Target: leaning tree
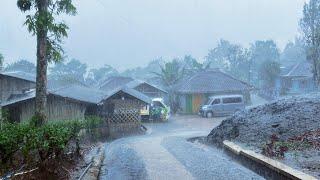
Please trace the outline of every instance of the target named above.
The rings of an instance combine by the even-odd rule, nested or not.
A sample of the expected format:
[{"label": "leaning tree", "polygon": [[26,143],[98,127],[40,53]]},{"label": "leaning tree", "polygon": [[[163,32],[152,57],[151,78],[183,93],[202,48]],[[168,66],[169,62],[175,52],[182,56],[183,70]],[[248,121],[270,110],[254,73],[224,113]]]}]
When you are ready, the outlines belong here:
[{"label": "leaning tree", "polygon": [[25,12],[29,12],[27,16],[24,25],[26,25],[29,32],[37,38],[37,65],[36,88],[36,108],[35,117],[37,125],[43,125],[46,121],[46,117],[45,113],[47,100],[47,66],[48,62],[57,62],[62,60],[64,56],[64,52],[62,46],[61,48],[62,39],[67,36],[68,26],[63,22],[59,22],[55,19],[59,16],[63,14],[72,15],[76,15],[76,9],[71,0],[17,0],[17,5],[21,11]]}]

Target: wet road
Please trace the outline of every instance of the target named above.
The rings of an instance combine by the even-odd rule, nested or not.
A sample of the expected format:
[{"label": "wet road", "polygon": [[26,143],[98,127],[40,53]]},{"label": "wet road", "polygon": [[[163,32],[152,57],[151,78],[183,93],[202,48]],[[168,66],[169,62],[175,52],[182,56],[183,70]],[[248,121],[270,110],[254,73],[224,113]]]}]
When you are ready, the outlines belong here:
[{"label": "wet road", "polygon": [[206,119],[195,116],[178,116],[172,118],[170,122],[164,123],[144,124],[149,129],[147,134],[142,136],[136,136],[119,139],[110,143],[106,143],[106,152],[105,159],[100,177],[101,180],[110,179],[114,180],[139,179],[179,180],[198,179],[226,179],[230,180],[235,179],[264,179],[253,172],[234,162],[220,150],[215,148],[206,146],[199,143],[193,143],[186,141],[187,138],[207,135],[213,127],[218,125],[222,120],[222,118]]}]

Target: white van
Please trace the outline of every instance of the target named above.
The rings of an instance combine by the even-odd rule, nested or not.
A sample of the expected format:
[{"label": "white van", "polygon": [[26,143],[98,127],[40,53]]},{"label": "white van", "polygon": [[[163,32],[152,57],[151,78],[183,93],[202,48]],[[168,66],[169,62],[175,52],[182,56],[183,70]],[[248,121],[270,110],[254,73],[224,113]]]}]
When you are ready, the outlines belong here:
[{"label": "white van", "polygon": [[206,104],[200,107],[199,114],[200,115],[204,117],[210,118],[214,116],[223,116],[230,115],[236,112],[237,111],[245,109],[245,105],[243,96],[241,95],[222,95],[220,96],[211,96]]}]

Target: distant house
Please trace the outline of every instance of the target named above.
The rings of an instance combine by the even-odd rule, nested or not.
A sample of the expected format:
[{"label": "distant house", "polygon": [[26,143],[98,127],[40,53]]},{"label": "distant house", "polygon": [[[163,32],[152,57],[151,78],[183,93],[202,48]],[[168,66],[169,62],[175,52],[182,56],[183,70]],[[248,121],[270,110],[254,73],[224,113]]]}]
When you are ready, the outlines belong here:
[{"label": "distant house", "polygon": [[189,113],[187,114],[198,113],[200,106],[208,100],[208,97],[215,95],[228,95],[232,94],[243,95],[246,105],[251,103],[250,95],[250,91],[254,88],[248,84],[229,75],[217,69],[197,73],[181,83],[174,87],[174,91],[178,96],[180,106],[182,113]]},{"label": "distant house", "polygon": [[11,95],[12,94],[20,94],[31,89],[35,88],[36,84],[35,83],[36,78],[35,75],[19,71],[14,71],[16,72],[4,72],[0,73],[0,103],[6,101]]},{"label": "distant house", "polygon": [[146,95],[151,98],[157,98],[162,97],[163,99],[167,93],[168,92],[159,87],[149,83],[145,81],[140,80],[136,80],[132,78],[128,77],[116,76],[112,76],[98,86],[99,89],[104,91],[108,91],[123,87],[125,87],[133,89],[138,91]]},{"label": "distant house", "polygon": [[288,73],[284,74],[280,77],[280,86],[281,84],[280,90],[282,95],[289,95],[307,93],[315,90],[315,85],[313,77],[312,68],[312,64],[306,61],[304,61],[297,64],[290,69]]}]

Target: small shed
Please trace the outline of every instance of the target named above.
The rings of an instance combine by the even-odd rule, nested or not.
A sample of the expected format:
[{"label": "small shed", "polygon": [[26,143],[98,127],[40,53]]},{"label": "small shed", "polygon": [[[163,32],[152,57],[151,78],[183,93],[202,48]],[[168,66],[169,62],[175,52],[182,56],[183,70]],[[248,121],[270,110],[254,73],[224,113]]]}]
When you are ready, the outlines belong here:
[{"label": "small shed", "polygon": [[116,137],[141,131],[141,124],[140,109],[147,105],[151,103],[151,99],[147,96],[133,89],[127,88],[121,88],[123,89],[116,90],[111,93],[106,97],[99,103],[98,110],[97,114],[101,117],[104,118],[107,123],[111,137]]},{"label": "small shed", "polygon": [[208,97],[215,95],[232,95],[236,94],[239,95],[243,95],[246,105],[251,103],[250,95],[250,91],[254,88],[247,83],[237,79],[223,72],[218,69],[213,69],[202,72],[199,72],[194,75],[188,79],[180,83],[173,88],[178,97],[181,113],[192,114],[197,113],[201,105],[208,101]]}]

